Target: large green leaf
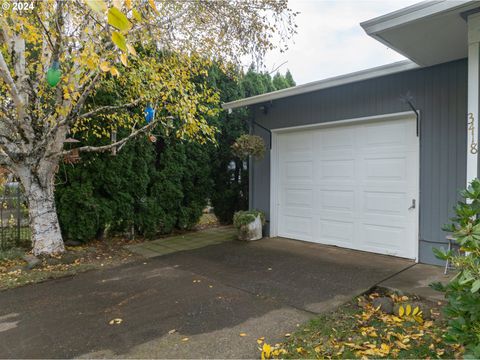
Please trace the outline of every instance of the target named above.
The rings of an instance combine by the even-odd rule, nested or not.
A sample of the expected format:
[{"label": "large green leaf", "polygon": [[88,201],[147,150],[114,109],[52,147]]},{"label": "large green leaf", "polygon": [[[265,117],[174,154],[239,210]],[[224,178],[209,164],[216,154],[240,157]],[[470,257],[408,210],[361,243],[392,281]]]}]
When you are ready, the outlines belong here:
[{"label": "large green leaf", "polygon": [[85,3],[94,11],[100,14],[104,14],[107,9],[107,7],[103,0],[85,0]]},{"label": "large green leaf", "polygon": [[131,29],[132,25],[130,21],[128,19],[125,14],[123,14],[120,10],[115,7],[111,7],[108,12],[108,23],[116,28],[121,31],[127,31]]},{"label": "large green leaf", "polygon": [[477,292],[480,288],[480,280],[478,279],[474,281],[471,288],[471,292],[473,293]]},{"label": "large green leaf", "polygon": [[112,40],[115,45],[123,51],[127,52],[127,45],[125,37],[120,33],[116,31],[115,30],[112,34]]}]

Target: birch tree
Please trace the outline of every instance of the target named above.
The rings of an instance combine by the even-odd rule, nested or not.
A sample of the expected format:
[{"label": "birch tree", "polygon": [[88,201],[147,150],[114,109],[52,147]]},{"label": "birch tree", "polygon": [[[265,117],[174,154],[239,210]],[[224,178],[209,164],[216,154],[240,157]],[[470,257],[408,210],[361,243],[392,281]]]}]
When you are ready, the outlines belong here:
[{"label": "birch tree", "polygon": [[[294,31],[294,13],[289,9],[285,0],[174,1],[170,0],[44,0],[35,1],[23,9],[11,7],[0,14],[0,165],[9,169],[17,176],[23,186],[28,204],[34,255],[64,252],[64,246],[57,218],[54,199],[54,179],[59,163],[71,150],[64,148],[65,139],[78,129],[87,130],[99,136],[108,136],[121,126],[131,129],[130,135],[101,147],[79,146],[79,152],[120,150],[125,142],[158,126],[170,127],[173,120],[179,122],[180,126],[175,126],[177,137],[208,141],[216,131],[206,123],[204,116],[213,114],[218,107],[218,93],[197,81],[210,60],[238,63],[248,55],[258,59],[275,46],[273,39],[287,39]],[[88,100],[99,88],[99,84],[121,87],[122,97],[109,104],[96,104]],[[92,128],[88,118],[94,116],[104,116],[110,125],[102,128]],[[157,111],[154,120],[146,124],[142,112],[148,106]]]}]

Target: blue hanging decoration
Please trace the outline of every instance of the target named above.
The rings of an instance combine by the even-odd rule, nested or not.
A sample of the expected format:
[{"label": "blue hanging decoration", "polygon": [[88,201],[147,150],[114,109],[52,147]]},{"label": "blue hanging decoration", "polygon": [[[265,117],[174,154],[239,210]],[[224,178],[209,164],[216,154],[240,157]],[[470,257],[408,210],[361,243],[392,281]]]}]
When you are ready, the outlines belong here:
[{"label": "blue hanging decoration", "polygon": [[58,61],[53,61],[52,65],[51,66],[48,70],[46,74],[46,78],[47,82],[52,88],[56,86],[59,82],[61,78],[61,73],[60,66]]},{"label": "blue hanging decoration", "polygon": [[155,111],[151,106],[149,103],[146,108],[144,114],[145,112],[145,119],[147,124],[148,124],[153,121],[155,115]]}]

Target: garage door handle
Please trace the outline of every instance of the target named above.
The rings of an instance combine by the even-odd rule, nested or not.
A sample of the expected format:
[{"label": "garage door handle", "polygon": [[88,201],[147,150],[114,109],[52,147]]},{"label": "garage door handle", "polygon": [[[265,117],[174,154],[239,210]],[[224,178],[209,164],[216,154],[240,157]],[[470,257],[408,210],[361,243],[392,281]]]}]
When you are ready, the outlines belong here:
[{"label": "garage door handle", "polygon": [[414,199],[412,199],[412,202],[410,208],[409,206],[409,210],[417,208],[416,207],[416,200]]}]

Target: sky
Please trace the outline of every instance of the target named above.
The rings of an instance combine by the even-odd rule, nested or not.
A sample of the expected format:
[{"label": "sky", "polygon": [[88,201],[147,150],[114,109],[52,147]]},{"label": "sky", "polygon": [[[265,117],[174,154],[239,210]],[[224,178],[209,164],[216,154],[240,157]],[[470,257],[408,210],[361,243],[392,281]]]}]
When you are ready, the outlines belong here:
[{"label": "sky", "polygon": [[282,74],[289,68],[297,85],[386,64],[406,59],[381,43],[368,36],[360,26],[360,22],[391,12],[418,2],[418,0],[289,0],[289,7],[301,13],[296,17],[298,32],[289,43],[289,49],[284,53],[274,51],[267,54],[265,60],[265,70],[271,71],[284,62],[279,70]]}]

